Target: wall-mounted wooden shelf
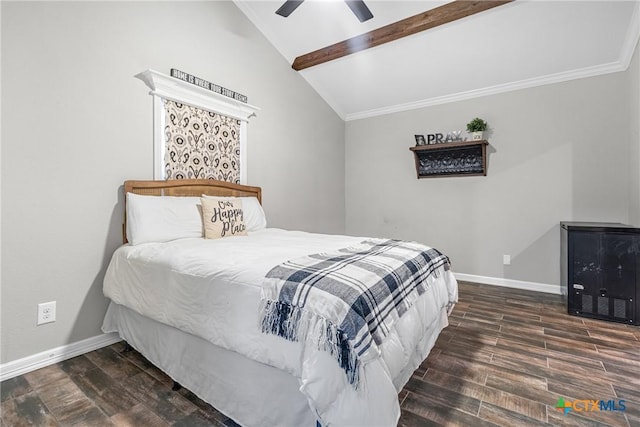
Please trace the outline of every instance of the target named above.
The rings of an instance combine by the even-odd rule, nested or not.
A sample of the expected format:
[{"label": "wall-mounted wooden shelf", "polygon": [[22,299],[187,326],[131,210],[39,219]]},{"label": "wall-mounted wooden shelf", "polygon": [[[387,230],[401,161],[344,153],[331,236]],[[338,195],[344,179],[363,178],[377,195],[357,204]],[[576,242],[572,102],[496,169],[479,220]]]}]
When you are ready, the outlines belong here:
[{"label": "wall-mounted wooden shelf", "polygon": [[416,146],[409,149],[414,153],[417,177],[422,178],[451,176],[486,176],[486,148],[489,142],[485,140],[456,142]]}]

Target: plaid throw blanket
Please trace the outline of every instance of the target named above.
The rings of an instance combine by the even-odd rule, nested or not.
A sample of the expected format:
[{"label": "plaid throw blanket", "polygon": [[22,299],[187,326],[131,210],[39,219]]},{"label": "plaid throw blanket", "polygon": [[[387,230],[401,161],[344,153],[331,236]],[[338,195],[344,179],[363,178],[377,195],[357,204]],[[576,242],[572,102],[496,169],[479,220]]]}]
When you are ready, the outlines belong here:
[{"label": "plaid throw blanket", "polygon": [[357,388],[360,364],[379,356],[378,345],[389,332],[395,321],[407,311],[418,297],[426,291],[430,274],[436,276],[440,268],[449,269],[449,259],[435,249],[417,243],[393,240],[372,239],[362,242],[356,246],[329,253],[311,255],[288,261],[274,268],[266,275],[262,293],[263,307],[261,327],[263,332],[278,335],[290,341],[307,341],[334,356],[347,375],[349,382]]}]

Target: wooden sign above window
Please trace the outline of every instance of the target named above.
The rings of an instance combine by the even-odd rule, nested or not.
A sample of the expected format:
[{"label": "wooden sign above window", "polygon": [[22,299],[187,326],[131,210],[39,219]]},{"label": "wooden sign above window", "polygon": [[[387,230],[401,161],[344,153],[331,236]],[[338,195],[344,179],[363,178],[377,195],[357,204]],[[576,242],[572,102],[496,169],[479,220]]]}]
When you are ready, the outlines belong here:
[{"label": "wooden sign above window", "polygon": [[172,77],[177,78],[186,82],[193,84],[197,86],[242,102],[247,103],[248,100],[246,96],[231,90],[207,81],[192,75],[179,70],[172,68],[170,72]]}]

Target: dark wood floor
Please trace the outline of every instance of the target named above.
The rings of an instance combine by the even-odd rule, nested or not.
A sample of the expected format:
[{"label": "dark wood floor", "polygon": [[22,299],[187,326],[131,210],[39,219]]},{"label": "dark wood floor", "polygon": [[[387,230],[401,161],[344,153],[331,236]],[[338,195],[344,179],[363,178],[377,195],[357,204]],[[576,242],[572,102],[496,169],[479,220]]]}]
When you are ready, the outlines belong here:
[{"label": "dark wood floor", "polygon": [[[631,326],[568,316],[560,296],[460,282],[460,301],[450,319],[451,325],[443,331],[433,351],[399,394],[402,408],[401,426],[455,425],[476,427],[496,425],[507,426],[640,426],[640,328]],[[173,393],[170,379],[135,352],[123,352],[124,345],[120,343],[6,381],[1,384],[3,426],[33,425],[38,426],[233,426],[237,425],[185,389]],[[566,402],[578,399],[599,400],[625,400],[626,411],[579,412],[571,410],[567,415],[555,408],[561,396]]]}]

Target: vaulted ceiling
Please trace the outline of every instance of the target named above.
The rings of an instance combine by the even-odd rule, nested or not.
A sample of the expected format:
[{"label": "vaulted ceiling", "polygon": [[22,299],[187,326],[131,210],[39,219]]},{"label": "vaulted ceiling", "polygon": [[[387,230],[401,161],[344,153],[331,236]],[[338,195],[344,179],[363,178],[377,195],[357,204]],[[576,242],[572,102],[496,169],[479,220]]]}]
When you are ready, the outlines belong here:
[{"label": "vaulted ceiling", "polygon": [[[298,71],[343,119],[352,120],[539,85],[626,70],[640,35],[640,0],[581,1],[517,0],[403,38]],[[298,57],[415,15],[447,5],[452,2],[425,0],[401,1],[365,0],[374,17],[361,23],[342,0],[306,0],[286,18],[274,13],[285,1],[261,1],[233,0],[239,8],[291,64]]]}]

